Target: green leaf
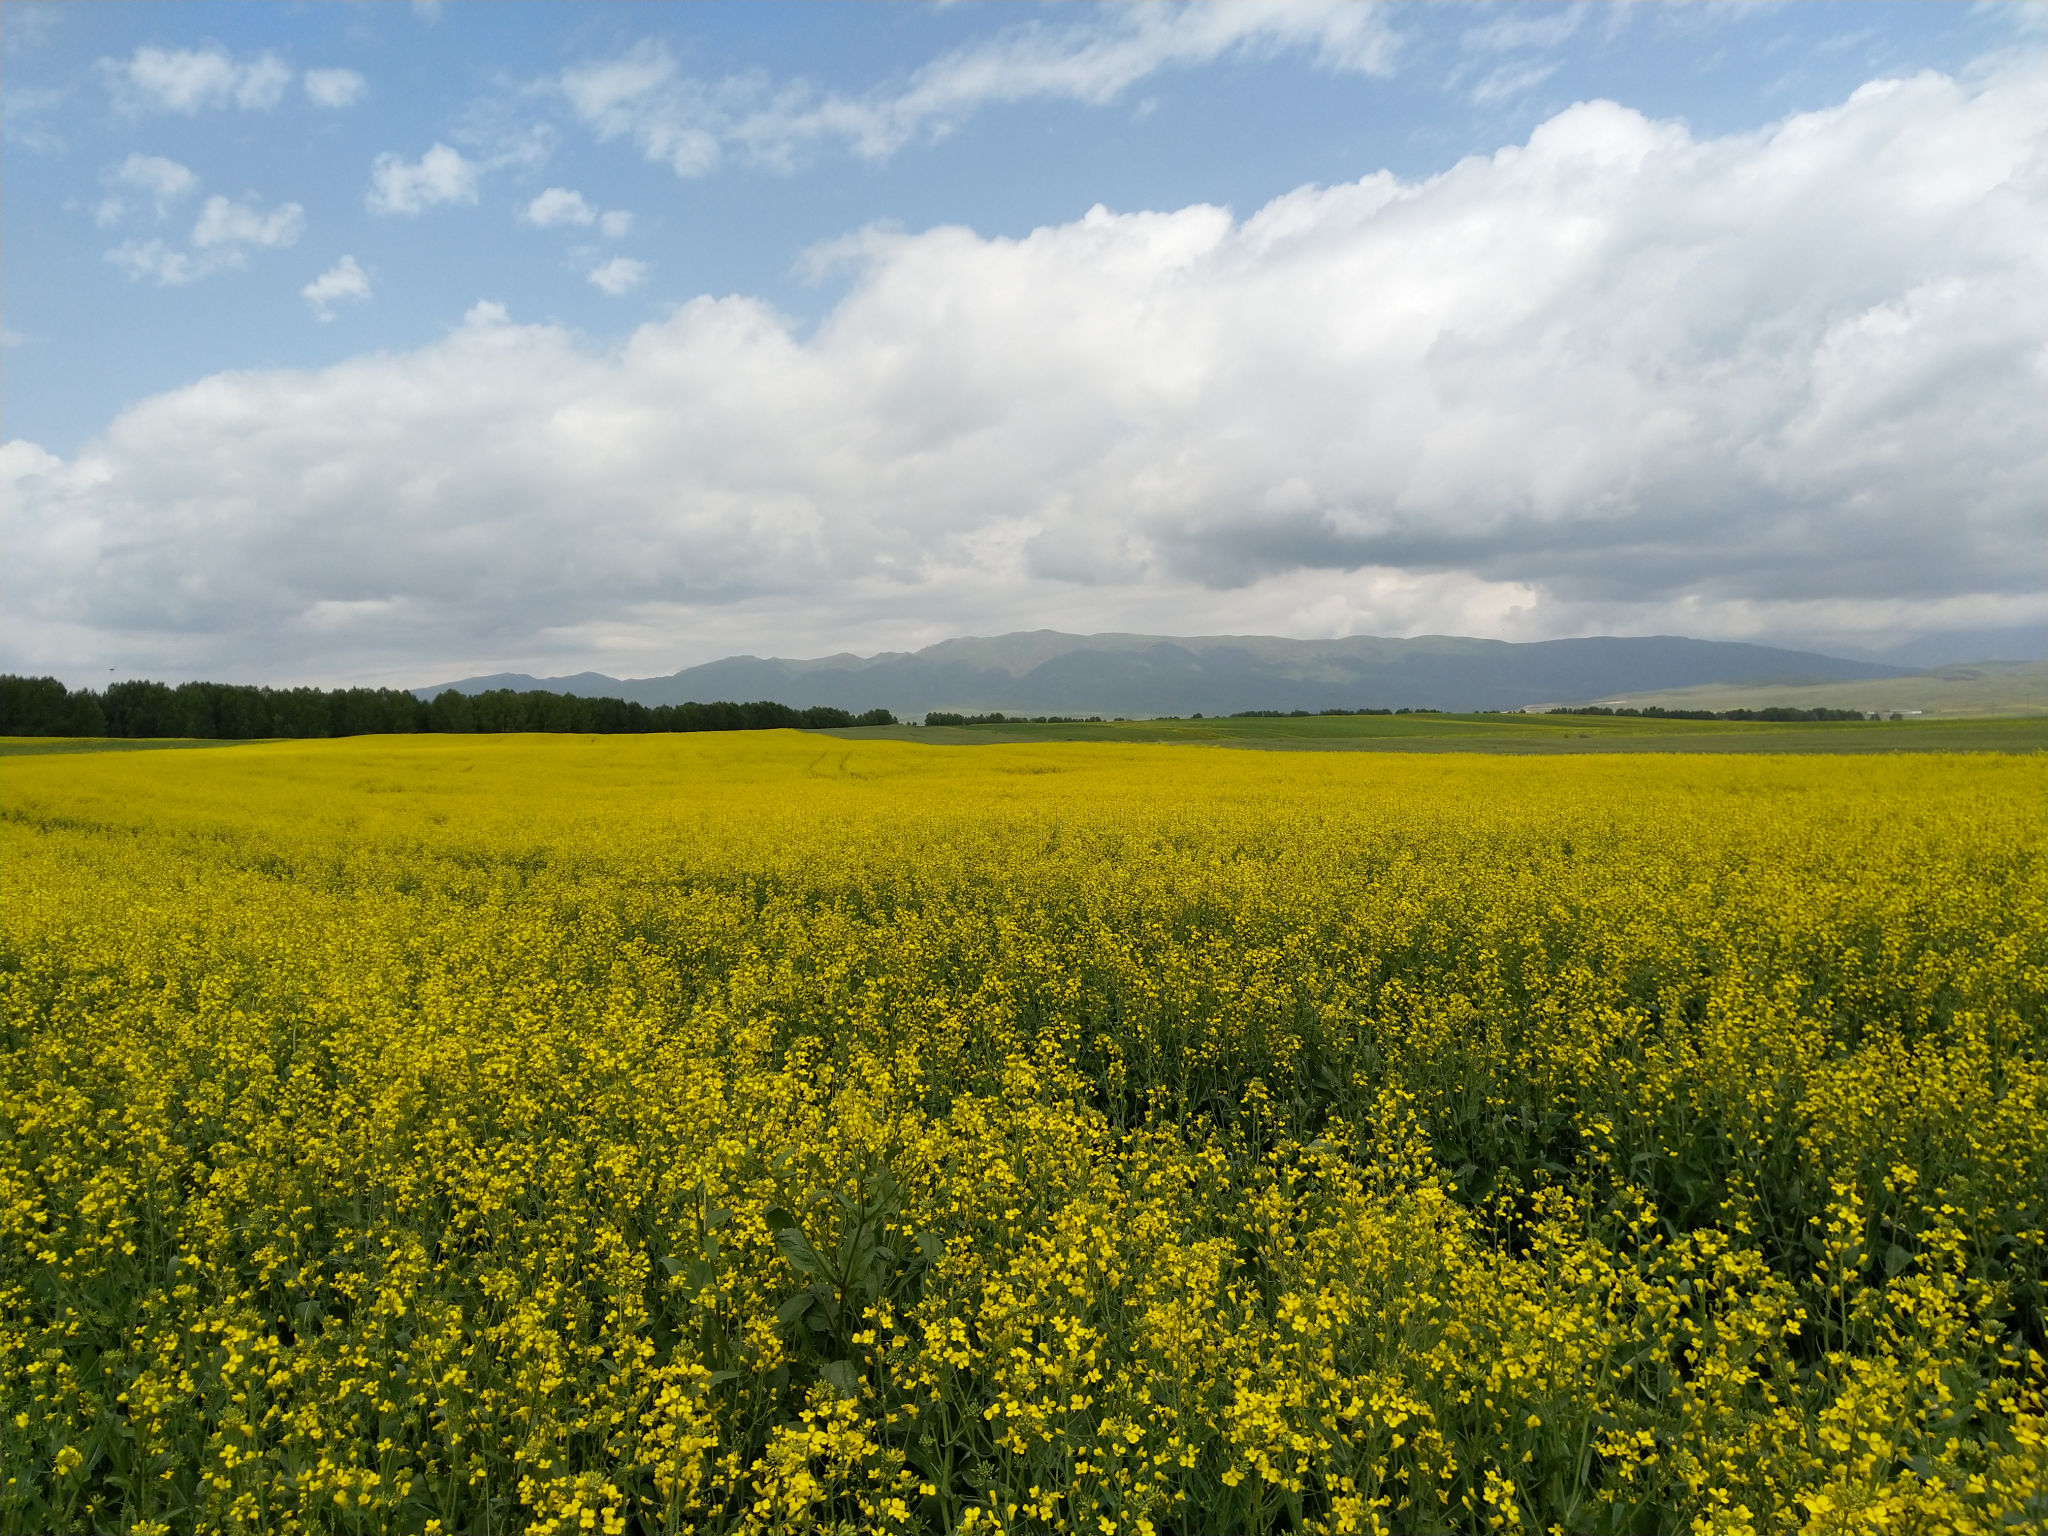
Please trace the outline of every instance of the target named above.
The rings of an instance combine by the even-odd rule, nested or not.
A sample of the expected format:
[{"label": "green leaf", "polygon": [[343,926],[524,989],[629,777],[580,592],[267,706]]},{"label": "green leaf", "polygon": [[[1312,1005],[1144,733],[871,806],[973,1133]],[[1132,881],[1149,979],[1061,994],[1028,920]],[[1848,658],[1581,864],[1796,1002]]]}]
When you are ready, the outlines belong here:
[{"label": "green leaf", "polygon": [[854,1362],[847,1360],[834,1360],[820,1366],[819,1376],[848,1398],[859,1395],[860,1374]]},{"label": "green leaf", "polygon": [[775,1232],[775,1241],[786,1260],[801,1273],[809,1275],[823,1275],[826,1271],[826,1267],[801,1229],[794,1226],[785,1226]]}]

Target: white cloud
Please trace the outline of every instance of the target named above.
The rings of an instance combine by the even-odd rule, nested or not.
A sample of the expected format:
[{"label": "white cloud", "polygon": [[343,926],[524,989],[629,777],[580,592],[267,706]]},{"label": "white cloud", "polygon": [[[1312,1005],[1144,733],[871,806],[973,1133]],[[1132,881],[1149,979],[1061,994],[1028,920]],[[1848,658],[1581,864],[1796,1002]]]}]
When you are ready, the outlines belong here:
[{"label": "white cloud", "polygon": [[733,113],[713,105],[700,83],[679,81],[673,59],[663,45],[645,42],[619,58],[574,67],[564,73],[558,84],[574,115],[606,140],[627,136],[639,144],[648,160],[668,163],[680,176],[699,176],[716,169],[720,158],[719,133]]},{"label": "white cloud", "polygon": [[480,96],[470,102],[451,120],[448,139],[461,146],[483,175],[506,170],[536,172],[551,160],[560,132],[556,125],[535,116],[535,98],[546,95],[544,88],[513,93]]},{"label": "white cloud", "polygon": [[361,74],[345,68],[324,68],[305,71],[302,84],[308,100],[318,107],[336,109],[350,107],[367,93],[367,82]]},{"label": "white cloud", "polygon": [[549,187],[535,197],[522,212],[522,219],[536,227],[547,228],[567,224],[589,227],[599,215],[577,191],[559,187]]},{"label": "white cloud", "polygon": [[333,317],[334,306],[342,302],[362,302],[370,299],[372,291],[368,276],[351,255],[344,254],[336,264],[302,288],[301,292],[319,320],[326,321]]},{"label": "white cloud", "polygon": [[163,286],[182,286],[217,268],[211,263],[201,263],[189,252],[178,249],[159,239],[139,240],[131,239],[106,252],[106,259],[133,280],[152,279]]},{"label": "white cloud", "polygon": [[[1481,12],[1490,19],[1464,30],[1459,41],[1470,58],[1453,70],[1446,89],[1460,90],[1476,69],[1485,68],[1486,56],[1516,55],[1493,65],[1465,93],[1474,106],[1489,107],[1515,100],[1550,79],[1562,65],[1560,58],[1531,56],[1553,54],[1574,36],[1597,11],[1583,0],[1567,7],[1506,6]],[[1605,8],[1602,21],[1610,37],[1629,25],[1629,6],[1617,5]]]},{"label": "white cloud", "polygon": [[111,179],[116,183],[148,193],[161,207],[197,188],[198,178],[189,168],[167,157],[138,154],[130,154],[113,173]]},{"label": "white cloud", "polygon": [[295,203],[286,203],[265,213],[250,200],[237,202],[216,194],[207,199],[190,238],[195,249],[275,248],[292,246],[301,236],[305,223],[303,207]]},{"label": "white cloud", "polygon": [[595,225],[604,237],[614,239],[622,238],[631,232],[635,217],[627,210],[599,210],[574,190],[560,187],[550,187],[534,197],[520,213],[520,219],[536,227],[551,228],[566,225],[585,228]]},{"label": "white cloud", "polygon": [[1824,637],[2048,620],[2040,488],[2048,478],[2047,85],[2029,68],[1965,83],[1930,75],[1869,85],[1840,106],[1716,140],[1597,101],[1557,114],[1522,143],[1413,183],[1386,174],[1288,194],[1243,220],[1215,207],[1089,216],[1007,240],[955,228],[867,233],[839,245],[851,291],[813,330],[800,332],[762,301],[699,297],[608,349],[484,305],[435,345],[309,371],[222,374],[140,403],[70,460],[12,443],[0,503],[0,608],[22,663],[82,665],[147,644],[167,670],[329,669],[422,682],[456,660],[647,673],[733,649],[802,653],[1024,627],[1306,633],[1466,630],[1520,638],[1601,631]]},{"label": "white cloud", "polygon": [[245,265],[249,250],[284,248],[296,243],[305,228],[304,208],[288,202],[266,212],[252,200],[234,201],[216,194],[207,199],[189,236],[187,248],[180,249],[159,238],[128,240],[105,254],[107,259],[134,280],[151,279],[163,286],[183,286],[218,271]]},{"label": "white cloud", "polygon": [[[147,196],[158,219],[166,218],[172,205],[197,189],[200,180],[188,167],[166,157],[133,153],[101,178],[109,187]],[[97,221],[103,226],[115,225],[126,216],[128,202],[117,192],[102,200],[96,211]]]},{"label": "white cloud", "polygon": [[716,170],[730,146],[755,163],[786,168],[818,144],[841,144],[868,159],[884,159],[918,137],[940,138],[987,105],[1056,98],[1102,106],[1161,70],[1207,64],[1231,57],[1267,57],[1286,51],[1308,51],[1319,68],[1371,75],[1390,74],[1397,45],[1377,5],[1306,4],[1280,0],[1241,0],[1230,5],[1108,6],[1087,20],[1053,27],[1036,20],[933,60],[897,88],[855,97],[746,75],[710,82],[683,77],[664,45],[648,40],[616,57],[571,67],[554,83],[575,116],[604,139],[627,138],[647,156],[689,178]]},{"label": "white cloud", "polygon": [[372,213],[415,215],[432,206],[444,203],[475,204],[478,196],[478,167],[446,144],[437,142],[416,162],[409,163],[395,153],[380,154],[373,163],[371,185],[365,204]]},{"label": "white cloud", "polygon": [[1510,7],[1490,13],[1491,19],[1465,30],[1462,41],[1469,50],[1501,52],[1527,48],[1548,49],[1560,46],[1576,33],[1591,11],[1586,3],[1560,7]]},{"label": "white cloud", "polygon": [[104,60],[100,63],[119,106],[130,113],[167,112],[191,115],[210,108],[236,107],[266,111],[278,105],[292,80],[292,70],[273,54],[268,52],[240,61],[216,45],[196,50],[172,50],[146,46],[138,48],[126,61]]},{"label": "white cloud", "polygon": [[1475,105],[1484,106],[1495,105],[1522,95],[1551,77],[1560,66],[1554,61],[1530,61],[1503,64],[1488,72],[1471,90],[1470,99]]},{"label": "white cloud", "polygon": [[619,297],[639,286],[646,276],[647,267],[644,262],[624,257],[614,257],[594,268],[588,275],[589,282],[608,296]]}]

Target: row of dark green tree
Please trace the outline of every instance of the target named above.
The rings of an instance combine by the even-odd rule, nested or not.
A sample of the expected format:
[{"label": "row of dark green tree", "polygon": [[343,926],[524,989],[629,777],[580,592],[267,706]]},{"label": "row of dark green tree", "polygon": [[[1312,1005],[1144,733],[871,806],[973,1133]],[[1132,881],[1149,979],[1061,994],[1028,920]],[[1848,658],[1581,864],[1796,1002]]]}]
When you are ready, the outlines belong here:
[{"label": "row of dark green tree", "polygon": [[[960,726],[990,724],[1059,724],[1104,723],[1100,715],[1085,717],[1054,715],[1026,716],[1012,716],[999,712],[976,714],[942,711],[930,711],[924,716],[925,726]],[[1115,717],[1120,723],[1124,717]]]},{"label": "row of dark green tree", "polygon": [[1283,710],[1273,709],[1258,709],[1235,712],[1230,718],[1307,718],[1317,716],[1382,716],[1416,714],[1437,714],[1441,711],[1426,708],[1414,709],[1407,707],[1396,709],[1381,707],[1342,708],[1337,707],[1313,711],[1302,709]]},{"label": "row of dark green tree", "polygon": [[801,709],[770,701],[694,703],[651,706],[613,698],[588,698],[544,691],[495,690],[469,695],[448,690],[427,702],[404,690],[359,688],[328,690],[304,687],[287,689],[195,682],[173,685],[147,681],[116,682],[102,691],[69,689],[56,678],[0,675],[0,735],[229,739],[337,737],[367,734],[549,732],[614,734],[892,725],[896,718],[885,708],[858,714],[824,705]]}]

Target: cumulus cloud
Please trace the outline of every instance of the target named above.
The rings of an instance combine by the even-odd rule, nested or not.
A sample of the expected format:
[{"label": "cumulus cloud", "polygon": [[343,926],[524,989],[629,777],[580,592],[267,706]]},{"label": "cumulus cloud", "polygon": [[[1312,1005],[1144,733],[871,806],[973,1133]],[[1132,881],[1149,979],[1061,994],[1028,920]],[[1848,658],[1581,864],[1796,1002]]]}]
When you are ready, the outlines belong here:
[{"label": "cumulus cloud", "polygon": [[274,248],[294,245],[305,228],[302,206],[291,202],[264,213],[252,200],[233,201],[218,194],[207,199],[191,235],[191,244],[199,249],[247,247]]},{"label": "cumulus cloud", "polygon": [[[630,233],[634,222],[633,214],[625,210],[601,210],[589,203],[578,191],[560,187],[550,187],[534,197],[519,213],[522,221],[538,228],[574,227],[589,228],[594,225],[602,236],[608,239],[619,239]],[[637,267],[638,263],[615,261],[606,266],[622,271]]]},{"label": "cumulus cloud", "polygon": [[1933,75],[1874,83],[1835,107],[1718,139],[1599,101],[1558,113],[1523,142],[1417,182],[1385,175],[1293,192],[1240,219],[1217,207],[1089,215],[1009,240],[955,228],[858,234],[828,255],[851,265],[849,293],[811,332],[748,297],[696,298],[608,349],[484,305],[435,345],[312,371],[226,374],[141,402],[71,460],[14,442],[0,464],[1,610],[22,664],[79,664],[140,649],[192,670],[321,669],[417,681],[470,662],[652,672],[734,648],[793,652],[1035,626],[1317,634],[1457,629],[1524,638],[1595,631],[1855,637],[2048,618],[2041,487],[2048,478],[2047,86],[2031,67],[1969,83]]},{"label": "cumulus cloud", "polygon": [[587,227],[597,220],[598,214],[577,191],[560,187],[549,187],[533,198],[521,214],[524,221],[542,229],[566,224]]},{"label": "cumulus cloud", "polygon": [[417,162],[408,162],[395,153],[380,154],[373,163],[371,184],[365,204],[372,213],[414,215],[441,203],[475,204],[478,196],[478,166],[447,145],[437,142]]},{"label": "cumulus cloud", "polygon": [[235,201],[216,194],[207,199],[183,249],[160,239],[132,239],[106,253],[107,259],[134,280],[151,279],[163,286],[183,286],[215,272],[244,265],[250,250],[283,248],[296,244],[306,225],[303,207],[288,202],[266,212],[252,198]]},{"label": "cumulus cloud", "polygon": [[610,297],[619,297],[639,286],[646,276],[647,268],[644,262],[624,257],[615,257],[599,265],[588,274],[589,282]]},{"label": "cumulus cloud", "polygon": [[754,163],[786,168],[816,146],[837,143],[868,159],[884,159],[918,137],[941,138],[985,106],[1041,98],[1104,105],[1155,73],[1228,59],[1307,51],[1320,68],[1379,76],[1391,72],[1396,42],[1377,5],[1302,3],[1297,0],[1241,0],[1229,5],[1111,6],[1066,25],[1031,22],[933,60],[898,87],[855,97],[750,75],[707,81],[684,76],[663,44],[648,40],[617,56],[573,66],[554,82],[573,114],[605,140],[627,138],[649,158],[691,178],[715,170],[731,147]]},{"label": "cumulus cloud", "polygon": [[371,295],[371,286],[367,275],[351,255],[344,254],[336,264],[302,288],[301,292],[321,322],[332,319],[335,306],[341,302],[365,302]]},{"label": "cumulus cloud", "polygon": [[173,204],[192,193],[198,187],[199,179],[188,167],[166,157],[133,153],[103,176],[103,181],[111,190],[98,206],[95,217],[102,226],[116,225],[125,218],[129,207],[128,197],[138,194],[148,199],[158,220],[166,218]]},{"label": "cumulus cloud", "polygon": [[190,192],[197,186],[198,177],[187,167],[166,157],[138,154],[130,154],[113,173],[111,179],[118,184],[146,192],[162,206]]},{"label": "cumulus cloud", "polygon": [[305,71],[302,83],[307,99],[316,106],[329,109],[341,109],[353,105],[367,93],[367,80],[358,72],[343,68],[324,68]]},{"label": "cumulus cloud", "polygon": [[137,48],[126,61],[102,60],[101,67],[118,106],[132,114],[160,112],[194,115],[204,110],[231,107],[266,111],[279,105],[294,73],[272,52],[241,60],[215,45],[187,51],[145,46]]}]

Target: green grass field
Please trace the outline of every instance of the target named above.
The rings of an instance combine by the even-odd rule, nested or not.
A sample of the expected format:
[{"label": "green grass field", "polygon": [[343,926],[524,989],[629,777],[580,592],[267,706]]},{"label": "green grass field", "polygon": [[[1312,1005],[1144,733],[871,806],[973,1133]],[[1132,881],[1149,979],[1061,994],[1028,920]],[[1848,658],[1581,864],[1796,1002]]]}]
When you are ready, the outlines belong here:
[{"label": "green grass field", "polygon": [[[856,740],[895,740],[944,746],[1063,742],[1108,742],[1200,745],[1262,750],[1554,753],[1663,751],[1831,753],[1988,751],[2022,753],[2048,750],[2048,718],[1977,718],[1796,724],[1497,714],[1399,716],[1317,716],[1271,719],[1158,719],[1095,724],[866,727],[804,733]],[[0,737],[0,757],[60,753],[231,747],[242,743],[209,740]]]},{"label": "green grass field", "polygon": [[866,739],[889,738],[946,745],[1065,741],[1157,742],[1278,750],[1558,753],[1619,751],[1856,753],[1914,751],[1980,751],[2025,752],[2048,750],[2048,719],[2002,718],[1785,724],[1550,715],[1429,715],[1395,716],[1312,716],[1303,718],[1147,720],[1099,724],[873,728],[825,733]]},{"label": "green grass field", "polygon": [[0,756],[37,756],[55,754],[222,747],[240,744],[228,741],[176,738],[33,737],[0,737]]}]

